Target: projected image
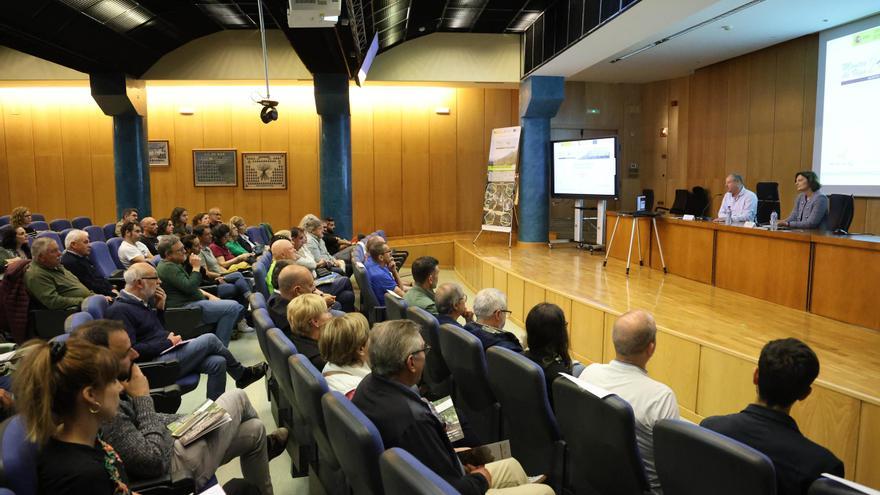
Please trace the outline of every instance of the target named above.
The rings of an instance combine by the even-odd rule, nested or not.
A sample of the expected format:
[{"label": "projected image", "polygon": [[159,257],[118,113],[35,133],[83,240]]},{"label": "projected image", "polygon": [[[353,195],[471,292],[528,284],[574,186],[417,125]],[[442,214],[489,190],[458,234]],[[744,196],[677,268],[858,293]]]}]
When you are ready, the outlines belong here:
[{"label": "projected image", "polygon": [[824,98],[818,103],[822,104],[823,120],[817,124],[821,130],[819,137],[821,145],[819,164],[822,182],[827,186],[880,186],[880,92],[880,25],[828,40],[825,47]]},{"label": "projected image", "polygon": [[607,138],[557,142],[553,143],[553,195],[602,196],[614,196],[616,192],[615,188],[616,174],[616,138]]}]

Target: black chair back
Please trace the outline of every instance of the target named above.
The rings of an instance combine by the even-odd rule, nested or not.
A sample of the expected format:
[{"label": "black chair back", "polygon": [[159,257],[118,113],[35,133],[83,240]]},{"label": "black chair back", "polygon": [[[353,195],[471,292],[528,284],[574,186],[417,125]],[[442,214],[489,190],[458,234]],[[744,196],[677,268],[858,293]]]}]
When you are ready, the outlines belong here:
[{"label": "black chair back", "polygon": [[759,198],[757,207],[756,220],[757,224],[769,224],[773,210],[777,213],[777,218],[781,218],[781,208],[779,200],[760,200]]},{"label": "black chair back", "polygon": [[379,462],[385,493],[389,495],[457,495],[458,491],[417,459],[405,450],[395,446],[383,453]]},{"label": "black chair back", "polygon": [[645,197],[645,207],[646,211],[653,211],[654,207],[654,201],[655,197],[653,189],[643,189],[642,193]]},{"label": "black chair back", "polygon": [[758,182],[756,185],[756,196],[759,201],[779,201],[778,182]]},{"label": "black chair back", "polygon": [[690,194],[690,192],[686,189],[676,189],[673,204],[669,209],[669,214],[682,215],[686,213],[687,206]]},{"label": "black chair back", "polygon": [[857,485],[861,488],[865,488],[865,490],[860,491],[849,487],[837,481],[827,478],[821,477],[814,481],[810,486],[807,495],[861,495],[865,493],[872,493],[870,488]]},{"label": "black chair back", "polygon": [[[451,375],[443,356],[439,339],[439,323],[436,317],[419,307],[409,307],[406,311],[407,318],[419,325],[422,338],[426,343],[432,347],[432,352],[427,354],[423,380],[428,387],[430,398],[435,400],[452,394]],[[391,306],[389,301],[389,311]]]},{"label": "black chair back", "polygon": [[746,445],[710,430],[685,421],[664,419],[655,424],[653,431],[655,466],[665,495],[699,495],[709,493],[716,495],[776,495],[775,471],[772,461],[764,454]]},{"label": "black chair back", "polygon": [[277,381],[279,389],[279,398],[276,405],[280,410],[279,414],[283,419],[283,426],[287,426],[290,431],[290,439],[288,443],[288,451],[291,455],[294,471],[308,472],[308,465],[314,457],[314,440],[310,429],[297,404],[288,366],[289,357],[298,353],[294,344],[277,328],[270,328],[266,334],[267,347],[269,352],[267,358],[273,376]]},{"label": "black chair back", "polygon": [[705,216],[709,206],[710,199],[708,191],[702,187],[698,186],[694,186],[688,198],[686,210],[685,214],[690,214],[699,217]]},{"label": "black chair back", "polygon": [[385,449],[380,435],[374,424],[348,399],[338,392],[332,391],[322,396],[323,413],[331,445],[338,454],[337,458],[354,495],[380,495],[384,493],[379,466],[379,457]]},{"label": "black chair back", "polygon": [[562,439],[555,416],[549,403],[544,372],[538,364],[523,355],[499,346],[493,346],[486,351],[489,370],[489,384],[500,404],[505,425],[504,429],[510,441],[512,454],[518,460],[529,475],[544,474],[548,476],[548,485],[554,487],[559,494],[564,480],[565,454],[565,443]]},{"label": "black chair back", "polygon": [[554,381],[552,386],[557,420],[567,447],[568,485],[576,493],[589,493],[593,490],[603,494],[624,495],[642,495],[650,491],[645,470],[636,442],[633,411],[627,402],[614,394],[601,399],[567,379],[561,378]]},{"label": "black chair back", "polygon": [[403,298],[394,296],[386,293],[385,297],[386,309],[386,320],[398,320],[407,318],[407,312],[408,304]]},{"label": "black chair back", "polygon": [[467,331],[454,325],[445,324],[440,326],[439,339],[443,355],[453,378],[455,395],[454,400],[456,406],[464,412],[473,430],[483,443],[498,442],[502,437],[501,408],[489,385],[486,355],[478,338]]},{"label": "black chair back", "polygon": [[852,195],[834,194],[829,195],[828,228],[832,231],[841,231],[841,233],[848,231],[854,216],[854,199]]}]

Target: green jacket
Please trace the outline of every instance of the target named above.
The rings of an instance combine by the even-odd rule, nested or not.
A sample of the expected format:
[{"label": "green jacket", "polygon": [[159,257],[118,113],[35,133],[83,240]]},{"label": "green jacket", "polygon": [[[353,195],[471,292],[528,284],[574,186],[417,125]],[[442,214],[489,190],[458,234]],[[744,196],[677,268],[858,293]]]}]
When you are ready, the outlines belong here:
[{"label": "green jacket", "polygon": [[52,310],[71,308],[78,308],[85,298],[94,294],[80,282],[78,278],[61,265],[51,269],[40,265],[36,262],[32,262],[25,273],[24,279],[26,287],[31,296],[38,300],[45,307]]},{"label": "green jacket", "polygon": [[225,244],[225,247],[229,249],[231,253],[235,256],[243,255],[249,252],[243,248],[238,242],[234,241],[230,241]]},{"label": "green jacket", "polygon": [[167,296],[166,303],[166,307],[173,308],[177,308],[182,307],[190,303],[200,301],[206,298],[199,288],[202,282],[202,277],[199,270],[194,270],[188,275],[182,264],[175,263],[167,260],[162,260],[157,267],[157,272]]},{"label": "green jacket", "polygon": [[408,291],[407,291],[404,298],[408,306],[415,306],[423,309],[436,316],[438,314],[435,302],[435,296],[433,291],[429,291],[421,287],[415,285]]}]

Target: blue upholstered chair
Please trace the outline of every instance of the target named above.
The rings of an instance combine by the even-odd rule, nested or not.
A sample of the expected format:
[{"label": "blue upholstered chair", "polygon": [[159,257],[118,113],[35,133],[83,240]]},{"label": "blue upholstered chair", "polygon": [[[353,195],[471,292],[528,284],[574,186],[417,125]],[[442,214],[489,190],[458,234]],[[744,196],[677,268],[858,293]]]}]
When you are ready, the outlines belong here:
[{"label": "blue upholstered chair", "polygon": [[339,392],[332,391],[322,396],[323,413],[330,443],[354,495],[380,495],[384,493],[379,467],[379,457],[385,449],[380,435],[374,424],[348,399]]},{"label": "blue upholstered chair", "polygon": [[92,226],[92,220],[88,217],[83,216],[79,216],[73,218],[71,222],[73,228],[84,230],[87,226]]},{"label": "blue upholstered chair", "polygon": [[299,409],[295,407],[295,397],[288,367],[288,357],[298,353],[295,345],[277,328],[270,328],[266,333],[266,340],[268,352],[268,364],[279,385],[279,399],[273,403],[273,407],[277,408],[278,421],[279,425],[289,427],[290,433],[287,449],[292,458],[292,469],[294,473],[307,473],[309,464],[315,457],[314,441],[309,428]]},{"label": "blue upholstered chair", "polygon": [[65,319],[64,326],[64,330],[65,334],[69,334],[73,332],[77,327],[94,320],[91,314],[85,311],[80,311],[69,316]]},{"label": "blue upholstered chair", "polygon": [[116,273],[119,269],[114,262],[106,243],[101,241],[93,241],[90,243],[91,247],[91,251],[89,255],[90,260],[97,270],[103,277],[108,278],[119,275]]},{"label": "blue upholstered chair", "polygon": [[108,238],[108,241],[106,242],[110,255],[111,259],[119,270],[125,269],[119,259],[118,254],[119,247],[123,241],[123,239],[119,237]]},{"label": "blue upholstered chair", "polygon": [[100,295],[93,295],[84,299],[81,304],[81,310],[90,314],[93,319],[103,319],[106,310],[109,304],[104,296]]},{"label": "blue upholstered chair", "polygon": [[11,220],[11,216],[9,215],[4,215],[0,216],[0,226],[2,226],[9,225]]},{"label": "blue upholstered chair", "polygon": [[58,233],[59,235],[60,240],[61,244],[60,245],[63,251],[65,245],[65,241],[68,234],[73,230],[75,230],[73,228],[69,228],[63,230]]},{"label": "blue upholstered chair", "polygon": [[88,234],[90,242],[94,242],[98,241],[105,242],[106,240],[103,229],[99,226],[93,225],[89,225],[82,228]]},{"label": "blue upholstered chair", "polygon": [[47,222],[43,220],[38,221],[34,220],[27,226],[37,232],[47,231],[50,230]]},{"label": "blue upholstered chair", "polygon": [[381,455],[379,464],[385,493],[389,495],[452,495],[460,493],[453,487],[404,449],[395,447],[388,450]]},{"label": "blue upholstered chair", "polygon": [[[448,367],[444,359],[439,339],[439,323],[436,317],[423,309],[418,307],[407,307],[404,314],[407,318],[419,325],[422,338],[426,343],[432,347],[432,351],[427,355],[423,379],[427,385],[430,399],[436,400],[452,394],[452,378]],[[386,304],[390,315],[393,297],[387,295]]]},{"label": "blue upholstered chair", "polygon": [[64,230],[73,228],[72,223],[67,219],[55,219],[49,223],[51,231],[60,232]]},{"label": "blue upholstered chair", "polygon": [[46,219],[45,215],[38,213],[32,213],[31,218],[32,216],[32,221],[39,221],[44,222],[47,220]]},{"label": "blue upholstered chair", "polygon": [[38,238],[49,238],[53,239],[58,244],[59,250],[63,251],[64,247],[63,243],[58,233],[51,231],[43,231],[38,233],[36,237],[29,237],[29,244],[32,245],[34,240]]},{"label": "blue upholstered chair", "polygon": [[104,233],[106,239],[108,240],[114,237],[116,237],[115,231],[116,227],[116,223],[108,223],[103,226],[102,229]]}]

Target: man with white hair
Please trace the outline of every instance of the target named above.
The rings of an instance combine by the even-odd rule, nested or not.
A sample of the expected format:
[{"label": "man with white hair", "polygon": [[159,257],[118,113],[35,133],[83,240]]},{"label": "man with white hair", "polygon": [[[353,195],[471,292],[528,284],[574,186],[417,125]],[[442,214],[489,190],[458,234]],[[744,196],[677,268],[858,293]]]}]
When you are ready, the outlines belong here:
[{"label": "man with white hair", "polygon": [[518,461],[512,457],[480,466],[462,465],[449,441],[444,424],[427,401],[420,397],[415,388],[420,382],[431,347],[425,344],[415,323],[408,320],[394,320],[377,324],[370,333],[368,347],[369,359],[372,372],[359,383],[352,401],[376,426],[386,448],[402,447],[462,494],[502,493],[533,494],[553,494],[549,486],[541,484],[529,484],[526,474]]},{"label": "man with white hair", "polygon": [[459,285],[455,283],[445,283],[438,286],[435,292],[436,308],[438,313],[437,317],[439,324],[450,324],[463,328],[465,327],[457,320],[462,317],[466,323],[474,320],[474,313],[467,308],[467,296]]},{"label": "man with white hair", "polygon": [[736,173],[730,173],[725,180],[725,186],[727,191],[724,196],[718,212],[718,217],[713,221],[723,223],[726,219],[729,211],[732,222],[740,222],[755,221],[757,212],[758,201],[755,193],[745,188],[742,176]]},{"label": "man with white hair", "polygon": [[469,321],[464,328],[476,336],[482,343],[484,350],[496,345],[520,353],[524,352],[519,340],[513,333],[503,330],[507,320],[507,315],[512,312],[507,309],[506,295],[496,288],[487,288],[478,292],[475,297],[473,311],[477,321]]},{"label": "man with white hair", "polygon": [[81,302],[94,293],[80,282],[78,278],[61,264],[61,251],[55,240],[47,237],[35,239],[31,247],[33,260],[29,266],[24,276],[25,285],[29,294],[47,309],[79,309]]},{"label": "man with white hair", "polygon": [[87,233],[83,230],[76,229],[69,231],[65,239],[65,250],[62,256],[61,261],[65,268],[76,276],[83,285],[95,293],[115,298],[118,292],[110,283],[95,267],[89,259],[89,255],[91,251],[90,241]]},{"label": "man with white hair", "polygon": [[648,480],[654,493],[660,493],[660,483],[655,469],[653,445],[653,427],[660,419],[679,419],[679,409],[675,394],[668,386],[649,377],[645,366],[656,351],[656,326],[653,316],[642,310],[633,310],[621,315],[613,326],[612,337],[617,357],[608,364],[593,364],[584,369],[579,378],[617,395],[629,403],[633,410],[636,429],[636,439],[646,470]]}]

